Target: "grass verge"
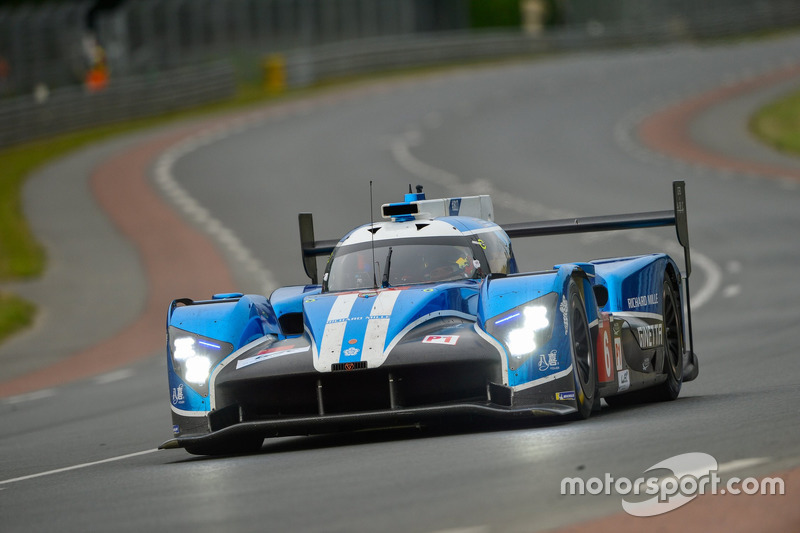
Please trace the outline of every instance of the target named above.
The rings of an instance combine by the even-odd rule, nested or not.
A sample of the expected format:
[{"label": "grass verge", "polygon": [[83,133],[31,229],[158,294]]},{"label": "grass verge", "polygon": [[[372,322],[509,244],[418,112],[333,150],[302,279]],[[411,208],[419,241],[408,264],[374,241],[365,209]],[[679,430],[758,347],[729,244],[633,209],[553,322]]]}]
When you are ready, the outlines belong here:
[{"label": "grass verge", "polygon": [[762,141],[780,150],[794,154],[800,154],[800,91],[797,91],[767,105],[758,111],[750,120],[750,130]]},{"label": "grass verge", "polygon": [[35,317],[36,309],[33,304],[12,294],[6,293],[0,293],[0,340],[4,339],[16,332],[31,325]]}]

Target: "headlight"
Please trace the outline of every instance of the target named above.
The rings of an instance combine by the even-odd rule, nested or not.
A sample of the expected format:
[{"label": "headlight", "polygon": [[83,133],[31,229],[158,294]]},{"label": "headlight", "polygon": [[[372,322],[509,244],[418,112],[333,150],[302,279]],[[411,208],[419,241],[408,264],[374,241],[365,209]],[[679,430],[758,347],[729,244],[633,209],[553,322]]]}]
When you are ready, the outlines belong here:
[{"label": "headlight", "polygon": [[508,353],[516,362],[513,369],[519,366],[538,349],[542,348],[549,340],[553,329],[553,314],[555,310],[557,299],[557,294],[553,292],[495,317],[487,323],[487,331],[504,344]]},{"label": "headlight", "polygon": [[214,366],[233,351],[233,346],[229,343],[219,341],[190,333],[170,326],[169,331],[169,346],[171,354],[173,369],[181,378],[197,392],[201,394],[206,394],[205,385]]}]

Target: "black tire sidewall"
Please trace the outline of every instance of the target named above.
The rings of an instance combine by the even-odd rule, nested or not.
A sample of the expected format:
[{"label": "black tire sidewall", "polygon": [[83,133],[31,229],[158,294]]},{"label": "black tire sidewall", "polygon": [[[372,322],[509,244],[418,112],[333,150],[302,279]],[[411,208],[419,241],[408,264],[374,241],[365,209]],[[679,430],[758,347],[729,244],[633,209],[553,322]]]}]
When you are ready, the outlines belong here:
[{"label": "black tire sidewall", "polygon": [[[570,350],[573,363],[573,373],[575,385],[575,399],[579,417],[584,419],[590,416],[597,392],[597,380],[594,348],[584,302],[575,280],[571,280],[568,287],[569,330],[570,344]],[[575,326],[573,319],[573,308],[574,304],[582,315],[583,325],[588,343],[589,358],[588,356],[589,368],[587,383],[585,385],[579,373],[577,357],[575,350]]]},{"label": "black tire sidewall", "polygon": [[[664,392],[668,399],[673,399],[677,398],[682,387],[683,361],[683,336],[680,328],[682,323],[681,316],[681,311],[679,302],[675,296],[675,290],[670,280],[666,278],[663,285],[664,317],[663,339],[664,347],[664,369],[667,379],[664,385]],[[667,323],[674,319],[675,323],[675,329],[677,332],[677,343],[678,349],[677,364],[677,368],[674,368],[670,361],[668,331]],[[672,301],[673,311],[676,317],[668,317],[667,314],[666,304],[668,296]]]}]

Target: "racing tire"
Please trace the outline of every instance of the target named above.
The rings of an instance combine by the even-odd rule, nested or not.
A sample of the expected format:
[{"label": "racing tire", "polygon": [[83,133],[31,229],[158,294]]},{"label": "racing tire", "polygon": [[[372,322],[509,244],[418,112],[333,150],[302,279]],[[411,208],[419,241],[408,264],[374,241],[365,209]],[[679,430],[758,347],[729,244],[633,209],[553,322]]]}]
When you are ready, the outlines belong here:
[{"label": "racing tire", "polygon": [[672,401],[678,397],[682,386],[683,372],[683,348],[681,310],[679,300],[675,295],[675,289],[668,278],[663,284],[663,300],[664,326],[663,330],[664,350],[664,370],[667,375],[667,379],[657,387],[648,390],[653,394],[652,401]]},{"label": "racing tire", "polygon": [[246,436],[244,437],[238,437],[235,441],[231,440],[227,440],[223,442],[188,444],[183,447],[189,453],[193,455],[219,456],[240,455],[244,455],[256,453],[262,448],[264,437],[256,436]]},{"label": "racing tire", "polygon": [[573,364],[573,373],[575,385],[575,398],[578,411],[575,415],[576,418],[583,419],[589,418],[595,404],[597,393],[597,378],[594,357],[593,344],[584,303],[575,281],[571,279],[568,289],[568,302],[570,346]]},{"label": "racing tire", "polygon": [[613,407],[630,405],[642,403],[650,403],[675,400],[678,396],[682,387],[683,375],[683,340],[680,302],[676,295],[676,291],[669,279],[665,279],[662,293],[664,325],[663,330],[664,361],[663,366],[666,380],[653,387],[621,395],[606,398],[606,402]]}]

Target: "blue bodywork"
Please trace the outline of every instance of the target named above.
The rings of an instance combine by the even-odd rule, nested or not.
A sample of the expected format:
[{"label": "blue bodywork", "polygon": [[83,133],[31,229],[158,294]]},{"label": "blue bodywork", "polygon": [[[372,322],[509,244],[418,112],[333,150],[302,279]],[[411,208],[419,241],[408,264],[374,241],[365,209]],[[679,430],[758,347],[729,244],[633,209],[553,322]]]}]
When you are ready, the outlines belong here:
[{"label": "blue bodywork", "polygon": [[[391,224],[408,224],[410,234],[425,234],[434,220],[463,236],[474,251],[475,274],[464,279],[393,286],[383,283],[372,287],[332,291],[317,283],[276,289],[271,296],[227,294],[206,301],[176,300],[170,305],[167,322],[168,372],[175,436],[166,447],[198,445],[242,431],[263,435],[296,434],[344,427],[393,423],[452,413],[506,417],[578,413],[585,417],[604,398],[657,385],[668,379],[664,296],[668,298],[678,326],[670,324],[678,346],[683,346],[682,274],[677,264],[664,253],[555,265],[551,271],[519,273],[506,233],[491,221],[455,215],[462,204],[450,202],[444,216],[420,221],[401,211],[421,196],[412,194],[406,203],[388,205],[400,213],[380,228],[380,238],[392,239]],[[488,256],[490,251],[507,250],[502,273],[491,270]],[[370,224],[348,233],[336,247],[352,240],[363,247],[359,232],[376,231]]]}]

